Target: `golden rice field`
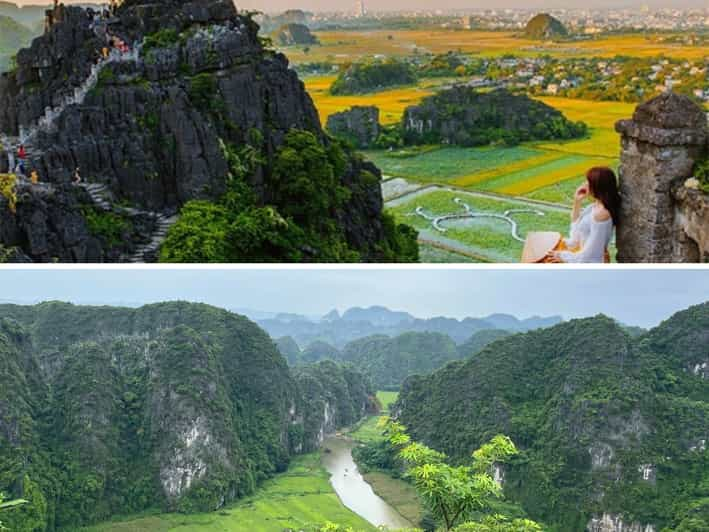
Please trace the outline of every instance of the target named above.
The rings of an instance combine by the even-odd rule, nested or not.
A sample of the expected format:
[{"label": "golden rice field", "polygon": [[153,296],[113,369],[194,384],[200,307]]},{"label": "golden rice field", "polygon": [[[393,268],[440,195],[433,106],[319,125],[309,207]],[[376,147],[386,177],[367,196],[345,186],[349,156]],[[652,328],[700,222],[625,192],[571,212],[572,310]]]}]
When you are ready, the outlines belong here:
[{"label": "golden rice field", "polygon": [[521,171],[516,173],[507,171],[503,183],[497,182],[490,189],[498,193],[516,196],[523,196],[541,189],[545,187],[570,180],[579,183],[589,168],[596,166],[608,166],[610,162],[606,159],[593,159],[579,156],[576,161],[569,164],[562,165],[558,168],[548,168],[544,166],[540,166]]},{"label": "golden rice field", "polygon": [[457,186],[464,187],[472,187],[501,177],[507,174],[523,171],[535,166],[538,166],[562,159],[565,156],[559,152],[542,152],[540,155],[512,163],[506,164],[502,167],[496,167],[486,171],[476,172],[456,178],[452,183]]},{"label": "golden rice field", "polygon": [[329,115],[349,108],[356,105],[376,105],[380,110],[380,123],[387,125],[398,122],[401,118],[406,107],[417,104],[425,97],[434,93],[429,85],[419,84],[419,86],[398,88],[381,92],[361,95],[333,96],[329,92],[329,88],[336,76],[304,77],[305,87],[313,99],[319,113],[321,122],[325,124]]},{"label": "golden rice field", "polygon": [[429,52],[436,54],[459,50],[463,52],[494,56],[513,53],[517,55],[533,55],[546,54],[562,57],[611,57],[617,55],[626,55],[638,57],[653,57],[661,55],[686,59],[701,59],[709,56],[709,46],[693,46],[663,43],[655,36],[644,36],[639,34],[606,36],[593,40],[573,42],[547,43],[517,38],[513,32],[474,31],[442,29],[414,30],[332,31],[314,32],[322,45],[309,47],[308,54],[298,47],[288,47],[283,50],[292,62],[329,61],[336,63],[344,63],[379,54],[389,56],[409,56],[416,50],[421,53]]},{"label": "golden rice field", "polygon": [[541,101],[559,110],[570,120],[585,122],[592,130],[590,138],[581,140],[561,143],[544,143],[537,146],[541,148],[585,155],[617,158],[620,148],[619,137],[614,128],[615,123],[619,120],[629,118],[633,115],[636,104],[617,102],[608,102],[581,100],[557,97],[541,97]]}]

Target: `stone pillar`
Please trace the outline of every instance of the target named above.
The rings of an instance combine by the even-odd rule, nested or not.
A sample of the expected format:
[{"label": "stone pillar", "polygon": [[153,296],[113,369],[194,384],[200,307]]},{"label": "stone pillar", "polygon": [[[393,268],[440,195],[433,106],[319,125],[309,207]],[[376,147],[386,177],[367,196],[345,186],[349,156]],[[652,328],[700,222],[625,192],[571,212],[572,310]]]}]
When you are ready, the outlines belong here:
[{"label": "stone pillar", "polygon": [[707,117],[704,111],[687,97],[667,92],[637,107],[632,119],[619,121],[615,129],[621,134],[622,148],[620,160],[620,187],[622,198],[621,215],[617,233],[618,262],[693,262],[699,260],[699,251],[681,233],[677,219],[677,210],[672,194],[673,186],[692,176],[694,163],[707,154]]}]

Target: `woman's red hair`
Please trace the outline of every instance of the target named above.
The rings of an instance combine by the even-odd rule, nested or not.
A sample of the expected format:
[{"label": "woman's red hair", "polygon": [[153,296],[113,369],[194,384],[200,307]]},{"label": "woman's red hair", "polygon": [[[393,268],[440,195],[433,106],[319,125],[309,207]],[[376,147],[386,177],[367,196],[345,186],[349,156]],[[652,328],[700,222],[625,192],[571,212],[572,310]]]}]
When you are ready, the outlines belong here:
[{"label": "woman's red hair", "polygon": [[592,196],[601,202],[611,215],[614,225],[618,225],[620,212],[621,198],[618,188],[618,183],[615,173],[610,168],[604,167],[593,167],[585,174],[589,184],[589,191]]}]

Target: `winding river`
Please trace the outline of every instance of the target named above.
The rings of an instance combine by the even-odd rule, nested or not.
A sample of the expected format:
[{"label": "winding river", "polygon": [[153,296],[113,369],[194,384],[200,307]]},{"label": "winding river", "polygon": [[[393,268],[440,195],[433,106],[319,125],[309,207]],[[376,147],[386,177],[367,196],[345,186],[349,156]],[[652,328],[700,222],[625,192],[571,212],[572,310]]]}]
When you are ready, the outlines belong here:
[{"label": "winding river", "polygon": [[351,452],[354,445],[352,440],[343,436],[328,436],[323,443],[322,462],[325,468],[331,475],[330,481],[336,493],[344,505],[375,526],[383,525],[393,529],[412,527],[411,523],[400,515],[396,510],[377,495],[358,471]]}]

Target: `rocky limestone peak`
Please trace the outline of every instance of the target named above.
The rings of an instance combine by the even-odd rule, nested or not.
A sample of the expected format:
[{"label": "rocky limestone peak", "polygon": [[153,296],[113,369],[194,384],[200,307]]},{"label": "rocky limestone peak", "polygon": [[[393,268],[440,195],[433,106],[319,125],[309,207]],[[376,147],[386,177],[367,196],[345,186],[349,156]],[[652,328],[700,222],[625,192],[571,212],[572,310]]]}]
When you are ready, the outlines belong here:
[{"label": "rocky limestone peak", "polygon": [[[13,152],[25,144],[28,170],[38,172],[40,184],[51,192],[71,183],[80,168],[81,184],[60,196],[44,194],[58,203],[49,213],[36,194],[23,195],[15,212],[0,197],[0,228],[0,246],[21,251],[19,258],[35,261],[155,261],[171,226],[179,221],[180,211],[189,200],[220,201],[226,191],[235,155],[249,145],[259,152],[258,162],[241,177],[253,191],[255,206],[278,205],[274,165],[288,134],[295,129],[312,137],[325,150],[333,144],[322,129],[316,107],[284,55],[265,48],[258,37],[258,26],[250,16],[238,13],[232,2],[221,0],[161,0],[150,2],[128,0],[109,12],[59,6],[52,11],[46,32],[18,54],[17,69],[0,77],[0,172],[12,172]],[[379,169],[348,152],[338,172],[338,184],[350,192],[350,201],[329,214],[347,242],[365,260],[377,260],[373,253],[384,237]],[[101,242],[91,240],[95,234],[82,222],[88,209],[137,229],[134,235],[116,235]],[[318,254],[317,244],[301,246],[309,256]],[[44,225],[34,223],[39,208],[42,219],[54,220]],[[68,211],[82,219],[66,221]],[[68,204],[81,203],[81,214]],[[69,233],[51,228],[70,227]]]},{"label": "rocky limestone peak", "polygon": [[534,16],[527,24],[523,33],[524,37],[531,39],[551,39],[560,37],[564,37],[568,35],[568,31],[563,24],[559,20],[547,13],[541,13]]},{"label": "rocky limestone peak", "polygon": [[[181,31],[195,24],[224,23],[228,21],[235,21],[239,18],[234,4],[226,0],[198,0],[194,1],[176,0],[156,0],[147,2],[140,0],[127,0],[116,9],[116,16],[120,19],[120,23],[132,38],[139,38],[141,34],[150,34],[161,30],[172,29]],[[256,25],[251,23],[251,29],[258,31]],[[244,17],[240,22],[245,23],[248,19]]]}]

